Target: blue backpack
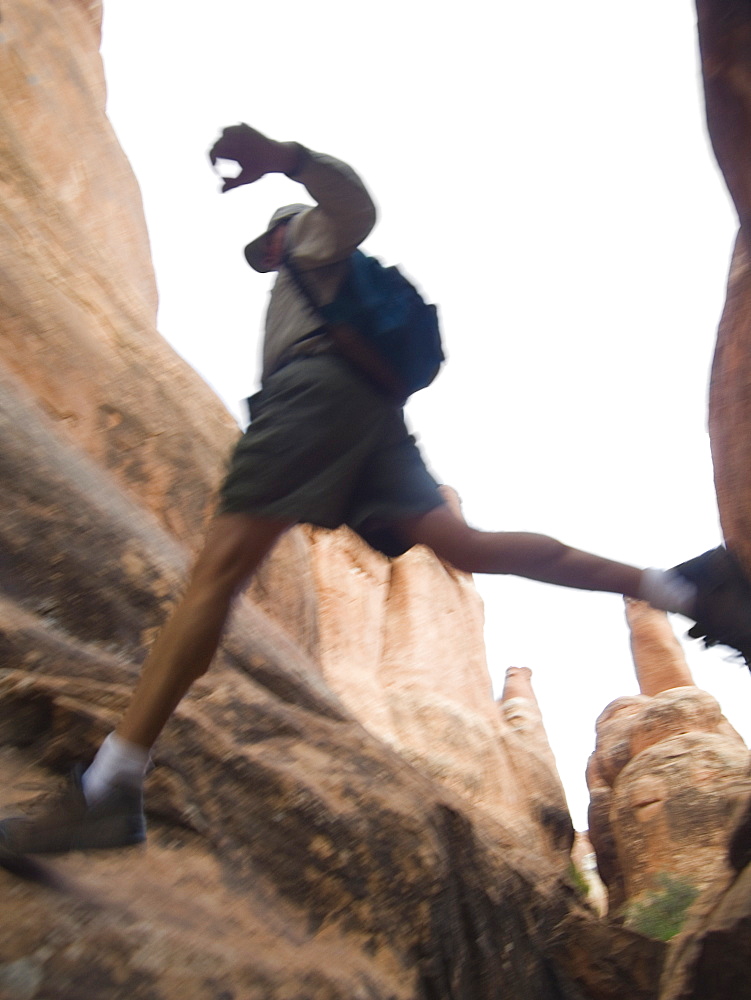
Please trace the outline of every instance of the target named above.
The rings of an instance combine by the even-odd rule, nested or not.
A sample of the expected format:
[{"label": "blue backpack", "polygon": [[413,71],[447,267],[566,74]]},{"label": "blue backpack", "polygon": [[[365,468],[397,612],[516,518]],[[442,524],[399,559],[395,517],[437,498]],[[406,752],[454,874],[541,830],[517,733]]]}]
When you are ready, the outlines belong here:
[{"label": "blue backpack", "polygon": [[444,359],[436,305],[427,304],[409,280],[394,266],[385,267],[376,259],[357,250],[349,257],[349,270],[334,301],[326,306],[318,305],[297,268],[286,258],[284,262],[297,286],[313,309],[322,317],[340,352],[361,369],[382,388],[401,401],[430,384],[436,376]]}]

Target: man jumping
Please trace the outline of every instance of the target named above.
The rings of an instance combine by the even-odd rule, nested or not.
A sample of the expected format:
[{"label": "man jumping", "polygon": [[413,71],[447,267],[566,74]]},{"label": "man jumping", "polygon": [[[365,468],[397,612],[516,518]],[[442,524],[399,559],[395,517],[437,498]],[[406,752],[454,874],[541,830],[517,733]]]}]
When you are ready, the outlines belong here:
[{"label": "man jumping", "polygon": [[325,324],[308,303],[285,262],[291,259],[320,304],[332,303],[346,275],[350,255],[370,233],[376,218],[374,203],[357,174],[344,163],[291,142],[275,142],[245,124],[226,128],[209,155],[238,162],[240,175],[224,181],[223,191],[255,182],[270,173],[279,173],[304,186],[315,205],[295,204],[276,210],[266,231],[246,248],[247,261],[260,273],[278,271],[266,317],[261,389],[251,400],[251,423],[235,450],[214,519],[184,595],[148,655],[128,709],[115,732],[107,737],[88,769],[78,768],[58,801],[39,817],[16,817],[0,822],[0,851],[16,855],[135,844],[145,839],[142,787],[152,745],[192,683],[207,671],[219,644],[234,599],[285,531],[298,522],[333,528],[346,524],[387,557],[397,556],[416,544],[426,545],[441,559],[469,573],[511,574],[566,587],[626,595],[695,619],[692,636],[728,645],[751,661],[751,586],[727,549],[717,549],[668,571],[645,570],[580,551],[547,536],[524,532],[487,532],[469,526],[449,508],[406,427],[401,406],[339,352]]}]

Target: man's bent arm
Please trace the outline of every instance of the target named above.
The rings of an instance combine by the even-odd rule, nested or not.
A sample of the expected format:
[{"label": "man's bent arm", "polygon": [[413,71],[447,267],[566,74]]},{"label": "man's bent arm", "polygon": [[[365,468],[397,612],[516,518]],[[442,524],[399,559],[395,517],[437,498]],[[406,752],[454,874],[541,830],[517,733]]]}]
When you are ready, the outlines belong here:
[{"label": "man's bent arm", "polygon": [[353,169],[336,158],[300,147],[302,151],[298,168],[287,176],[303,185],[317,203],[316,207],[302,213],[291,221],[290,239],[296,264],[303,269],[312,269],[345,259],[370,233],[376,221],[376,207],[363,182]]}]

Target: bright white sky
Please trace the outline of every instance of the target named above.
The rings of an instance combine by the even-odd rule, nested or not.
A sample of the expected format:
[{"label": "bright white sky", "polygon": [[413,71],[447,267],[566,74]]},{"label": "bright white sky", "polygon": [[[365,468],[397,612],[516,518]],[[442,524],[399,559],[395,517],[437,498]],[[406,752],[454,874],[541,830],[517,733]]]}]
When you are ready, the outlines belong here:
[{"label": "bright white sky", "polygon": [[[366,180],[380,208],[380,223],[365,248],[409,271],[440,308],[449,362],[436,384],[410,401],[409,415],[435,474],[461,492],[467,521],[486,528],[532,530],[638,565],[671,566],[720,542],[706,425],[708,375],[737,221],[706,139],[696,48],[694,6],[687,0],[636,0],[620,6],[593,0],[542,0],[533,4],[384,0],[377,6],[334,0],[258,4],[238,0],[106,0],[103,53],[109,90],[108,112],[142,187],[160,295],[159,329],[235,411],[256,386],[260,331],[269,282],[248,270],[241,252],[278,204],[306,199],[304,189],[278,176],[221,196],[205,154],[223,126],[244,120],[277,139],[295,139],[350,162]],[[586,828],[585,764],[594,744],[594,720],[611,700],[637,691],[620,597],[575,593],[520,580],[476,578],[486,606],[488,660],[499,694],[508,665],[529,666],[577,828]],[[714,695],[749,743],[751,684],[747,671],[689,643],[689,661],[697,683]]]}]

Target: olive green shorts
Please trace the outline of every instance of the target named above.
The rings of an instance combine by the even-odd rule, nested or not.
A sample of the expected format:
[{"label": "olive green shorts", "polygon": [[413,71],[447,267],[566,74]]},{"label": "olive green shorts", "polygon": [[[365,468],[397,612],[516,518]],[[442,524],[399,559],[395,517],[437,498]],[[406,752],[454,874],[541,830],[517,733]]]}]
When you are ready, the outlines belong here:
[{"label": "olive green shorts", "polygon": [[428,512],[444,502],[435,479],[428,472],[412,435],[406,429],[401,408],[375,389],[346,362],[332,354],[298,358],[270,377],[250,402],[251,423],[235,449],[221,493],[220,513],[244,513],[330,528],[347,524],[373,547],[390,556],[400,555],[410,545],[399,536],[399,522]]}]

